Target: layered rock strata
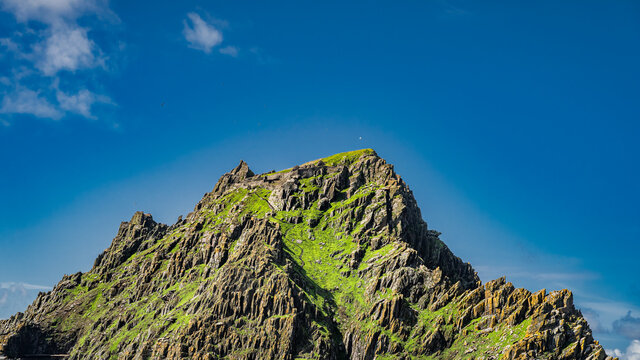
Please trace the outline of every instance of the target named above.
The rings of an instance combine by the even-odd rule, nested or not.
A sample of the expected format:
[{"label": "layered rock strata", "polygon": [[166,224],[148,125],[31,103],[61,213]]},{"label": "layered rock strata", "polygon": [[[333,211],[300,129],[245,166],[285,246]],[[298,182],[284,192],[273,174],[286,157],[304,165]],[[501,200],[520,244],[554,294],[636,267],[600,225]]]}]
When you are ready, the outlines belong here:
[{"label": "layered rock strata", "polygon": [[41,294],[25,311],[0,322],[0,351],[13,357],[35,354],[69,354],[70,359],[520,359],[611,359],[593,338],[587,323],[573,304],[572,294],[567,290],[533,293],[513,286],[503,278],[482,284],[471,266],[455,256],[423,220],[411,191],[390,165],[369,149],[335,155],[278,172],[255,175],[244,162],[220,178],[212,192],[206,194],[191,213],[171,226],[156,223],[150,215],[137,212],[129,222],[123,222],[110,247],[98,256],[91,271],[67,276],[50,292]]}]

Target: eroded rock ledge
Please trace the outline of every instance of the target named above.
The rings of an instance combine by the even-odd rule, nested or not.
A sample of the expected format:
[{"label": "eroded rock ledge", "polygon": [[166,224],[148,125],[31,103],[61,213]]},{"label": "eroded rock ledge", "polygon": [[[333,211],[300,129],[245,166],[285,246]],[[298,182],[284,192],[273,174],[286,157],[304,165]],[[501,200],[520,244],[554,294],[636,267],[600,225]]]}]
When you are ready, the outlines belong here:
[{"label": "eroded rock ledge", "polygon": [[369,149],[335,155],[278,172],[255,175],[244,162],[220,178],[212,191],[204,196],[192,213],[170,226],[156,223],[150,215],[138,211],[129,222],[123,222],[110,247],[97,258],[91,271],[67,276],[50,292],[42,294],[22,313],[0,323],[0,350],[9,356],[68,353],[71,359],[359,359],[611,359],[592,337],[590,327],[573,304],[572,294],[568,290],[531,292],[515,288],[503,278],[482,284],[471,266],[455,256],[423,220],[412,192],[391,166]]}]

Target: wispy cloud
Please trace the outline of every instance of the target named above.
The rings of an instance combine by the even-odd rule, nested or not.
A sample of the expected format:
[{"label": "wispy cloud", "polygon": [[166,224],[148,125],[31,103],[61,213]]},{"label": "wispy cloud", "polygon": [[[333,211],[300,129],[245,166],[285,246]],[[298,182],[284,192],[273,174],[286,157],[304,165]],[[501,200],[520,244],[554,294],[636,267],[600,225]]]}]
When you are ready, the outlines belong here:
[{"label": "wispy cloud", "polygon": [[454,4],[450,1],[444,0],[440,0],[439,2],[441,5],[444,11],[444,13],[450,16],[466,16],[472,14],[467,10]]},{"label": "wispy cloud", "polygon": [[228,55],[233,57],[237,57],[238,55],[238,50],[236,47],[232,46],[227,46],[225,47],[220,49],[219,52],[222,54]]},{"label": "wispy cloud", "polygon": [[85,89],[83,89],[74,94],[67,94],[59,90],[57,91],[56,96],[61,109],[84,116],[84,117],[92,119],[96,117],[91,113],[91,108],[96,103],[112,104],[112,100],[108,97],[103,95],[97,95]]},{"label": "wispy cloud", "polygon": [[17,282],[0,282],[0,319],[7,318],[20,311],[24,311],[30,303],[34,301],[39,292],[51,290],[51,287],[47,286]]},{"label": "wispy cloud", "polygon": [[[10,37],[0,39],[0,44],[12,58],[11,76],[4,76],[1,85],[5,87],[0,113],[8,115],[20,114],[57,120],[70,113],[92,119],[96,118],[91,109],[93,105],[98,103],[113,104],[112,100],[102,95],[94,94],[92,90],[88,89],[86,80],[94,75],[85,71],[97,68],[106,69],[105,62],[106,57],[100,47],[90,36],[91,29],[86,26],[79,26],[77,19],[84,18],[117,21],[117,17],[109,8],[106,0],[0,0],[0,10],[13,14],[16,21],[14,32]],[[65,90],[61,90],[59,85],[62,74],[66,77]],[[74,75],[83,70],[82,79],[74,80]],[[92,22],[83,20],[83,24],[92,24]],[[2,123],[9,123],[5,117]]]},{"label": "wispy cloud", "polygon": [[602,322],[600,315],[596,310],[589,308],[582,307],[580,310],[584,317],[587,321],[591,329],[595,332],[607,332],[608,330]]},{"label": "wispy cloud", "polygon": [[41,96],[39,92],[20,87],[11,93],[4,96],[0,109],[0,113],[7,114],[27,114],[41,118],[60,119],[64,114],[59,110],[45,98]]},{"label": "wispy cloud", "polygon": [[525,271],[523,268],[507,267],[483,266],[474,266],[478,272],[485,274],[489,277],[495,277],[500,276],[497,274],[509,274],[510,278],[532,279],[535,280],[556,283],[575,280],[593,280],[600,277],[598,274],[587,271],[561,271],[545,272],[541,271],[537,272],[531,271]]},{"label": "wispy cloud", "polygon": [[0,289],[18,289],[23,288],[27,290],[33,290],[48,291],[53,290],[51,286],[32,284],[20,282],[0,282]]},{"label": "wispy cloud", "polygon": [[114,16],[109,12],[105,1],[97,0],[1,0],[2,10],[13,13],[18,21],[23,22],[34,20],[50,24],[68,21],[72,21],[82,16],[88,12],[98,13]]},{"label": "wispy cloud", "polygon": [[[202,51],[208,54],[210,53],[223,42],[223,34],[221,29],[228,26],[227,22],[219,19],[211,19],[206,21],[198,14],[194,12],[189,12],[187,18],[183,22],[183,35],[190,48]],[[219,53],[234,57],[238,57],[238,48],[234,46],[226,46],[218,49]]]},{"label": "wispy cloud", "polygon": [[18,44],[15,42],[10,38],[0,38],[0,46],[4,47],[7,51],[8,52],[21,54],[22,52]]},{"label": "wispy cloud", "polygon": [[248,51],[255,59],[258,63],[263,64],[274,64],[279,62],[279,60],[265,53],[265,52],[262,48],[255,46],[250,48],[249,47]]},{"label": "wispy cloud", "polygon": [[632,316],[632,312],[629,310],[625,316],[613,322],[613,331],[618,334],[619,334],[631,339],[640,339],[640,317],[636,317]]},{"label": "wispy cloud", "polygon": [[639,313],[640,309],[631,304],[625,302],[613,301],[612,300],[599,298],[600,299],[592,299],[588,301],[580,301],[580,309],[588,309],[592,312],[597,313],[607,331],[612,331],[614,322],[620,322],[632,314]]}]

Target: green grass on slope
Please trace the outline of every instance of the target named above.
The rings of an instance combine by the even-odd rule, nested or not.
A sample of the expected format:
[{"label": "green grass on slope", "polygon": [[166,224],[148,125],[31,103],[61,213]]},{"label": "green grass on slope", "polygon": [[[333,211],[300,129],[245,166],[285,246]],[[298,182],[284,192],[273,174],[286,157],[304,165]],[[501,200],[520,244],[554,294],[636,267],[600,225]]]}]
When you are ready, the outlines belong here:
[{"label": "green grass on slope", "polygon": [[339,164],[349,165],[353,163],[357,160],[364,155],[370,155],[375,153],[373,149],[362,149],[353,151],[340,153],[327,157],[320,159],[327,165],[332,166],[341,165]]},{"label": "green grass on slope", "polygon": [[475,329],[475,326],[480,319],[476,319],[464,328],[468,334],[458,336],[452,345],[437,356],[429,357],[425,359],[445,359],[449,360],[458,359],[477,359],[479,355],[493,356],[497,358],[506,348],[524,338],[528,327],[531,323],[531,319],[526,319],[520,324],[513,326],[509,326],[505,324],[501,324],[487,333]]},{"label": "green grass on slope", "polygon": [[[362,186],[350,198],[333,202],[327,211],[317,211],[317,203],[311,204],[310,210],[278,211],[269,220],[279,224],[284,238],[284,249],[296,263],[296,269],[308,286],[299,290],[329,318],[334,318],[341,330],[355,327],[364,333],[379,332],[408,353],[415,353],[424,342],[427,336],[438,327],[440,331],[452,335],[458,331],[449,320],[460,316],[460,304],[455,300],[436,311],[422,310],[415,304],[409,304],[418,314],[416,326],[408,336],[402,337],[368,319],[357,323],[356,319],[369,312],[376,300],[397,296],[388,289],[383,289],[370,298],[364,295],[366,285],[357,273],[394,255],[399,246],[392,242],[376,250],[368,249],[368,241],[359,240],[363,226],[353,218],[348,222],[349,214],[363,214],[367,205],[371,211],[378,205],[367,202],[357,206],[364,197],[372,198],[381,185],[370,183]],[[125,344],[150,333],[165,337],[175,336],[193,318],[186,310],[195,298],[198,288],[211,277],[203,279],[204,264],[193,267],[176,282],[154,277],[154,288],[165,290],[135,300],[138,269],[152,261],[159,249],[168,254],[168,258],[162,260],[158,272],[168,268],[171,257],[180,249],[180,243],[187,227],[194,224],[187,224],[148,245],[146,249],[132,256],[114,271],[111,281],[105,282],[93,273],[84,274],[82,284],[68,290],[65,301],[79,307],[79,316],[56,320],[59,327],[66,329],[81,328],[79,346],[84,346],[89,356],[100,344],[87,343],[88,328],[108,335],[109,347],[114,355]],[[221,232],[226,231],[243,217],[252,216],[262,218],[273,212],[267,201],[271,191],[262,188],[250,189],[238,188],[217,199],[210,205],[212,210],[203,210],[205,215],[201,231]],[[468,359],[483,354],[499,354],[507,346],[523,339],[529,320],[513,327],[501,325],[488,334],[475,329],[477,319],[466,326],[451,346],[437,355],[420,358],[429,359]],[[373,150],[365,149],[335,155],[322,159],[327,165],[351,164],[365,154],[372,154]],[[300,179],[302,193],[319,190],[315,178]],[[364,250],[363,258],[356,270],[349,267],[351,253],[360,248]],[[322,337],[331,337],[330,324],[315,321]],[[166,315],[157,314],[157,309],[163,309],[170,294],[174,305]],[[106,328],[97,330],[91,325],[106,319],[113,321]],[[130,324],[118,327],[118,320],[121,316],[131,319]],[[105,296],[118,287],[117,296]],[[197,245],[187,253],[198,252]],[[476,349],[471,353],[466,353],[469,348]]]},{"label": "green grass on slope", "polygon": [[[76,349],[84,346],[83,355],[90,355],[100,344],[89,344],[86,339],[95,337],[93,324],[111,319],[111,324],[102,331],[108,335],[109,349],[115,354],[121,343],[130,341],[149,332],[157,332],[164,336],[174,334],[182,327],[186,326],[191,318],[185,311],[194,298],[197,289],[206,279],[201,276],[204,264],[192,268],[181,278],[176,281],[169,287],[169,279],[153,278],[154,288],[165,288],[161,296],[166,296],[171,292],[176,303],[167,314],[161,316],[155,311],[166,306],[166,301],[157,293],[134,300],[139,278],[138,273],[141,267],[150,262],[162,247],[169,257],[161,262],[158,273],[167,268],[171,257],[180,250],[180,241],[184,234],[187,224],[156,240],[145,249],[133,255],[117,268],[112,270],[112,279],[107,282],[97,274],[92,272],[83,274],[80,284],[68,290],[63,302],[73,310],[58,318],[51,318],[52,324],[64,331],[79,329],[80,337]],[[223,210],[217,214],[209,213],[204,230],[219,231],[228,230],[228,224],[245,216],[263,217],[271,210],[267,202],[270,191],[263,188],[249,189],[237,189],[216,200]],[[125,318],[129,320],[125,326],[117,327],[118,321]],[[233,219],[228,215],[235,206]],[[198,247],[194,247],[189,253],[198,252]],[[108,302],[106,294],[111,294]]]},{"label": "green grass on slope", "polygon": [[[332,203],[331,207],[324,212],[318,211],[315,202],[309,210],[281,211],[275,215],[274,220],[280,224],[285,240],[285,249],[300,266],[312,281],[323,289],[331,293],[339,311],[345,312],[345,318],[354,316],[356,312],[368,307],[364,295],[365,284],[357,275],[357,271],[349,268],[349,255],[359,247],[353,238],[354,230],[350,233],[336,224],[344,224],[341,217],[348,206],[357,199],[375,192],[378,187],[372,184],[364,186],[353,196],[346,200]],[[332,312],[322,297],[314,297],[314,301],[328,314]],[[290,218],[301,218],[298,224],[287,222]],[[312,228],[308,224],[313,218],[318,224]],[[387,247],[376,252],[381,254],[391,249]],[[372,257],[374,252],[369,251],[365,256]],[[351,226],[357,228],[356,223]]]},{"label": "green grass on slope", "polygon": [[[327,314],[333,313],[337,315],[340,327],[345,330],[358,315],[369,312],[372,305],[369,301],[395,296],[389,289],[376,293],[373,299],[368,299],[364,293],[366,284],[358,277],[358,272],[375,263],[382,261],[396,249],[396,244],[390,243],[375,251],[365,247],[365,254],[357,270],[347,267],[349,254],[360,246],[353,239],[360,232],[361,224],[351,223],[351,232],[347,232],[342,217],[342,210],[355,212],[359,208],[352,205],[361,198],[372,195],[380,187],[376,184],[365,184],[350,198],[332,203],[331,208],[323,212],[317,211],[314,203],[310,210],[282,211],[277,213],[273,219],[280,224],[285,240],[285,249],[298,264],[306,276],[316,285],[330,293],[330,300],[318,294],[310,294],[310,299]],[[418,320],[412,332],[405,339],[381,326],[375,321],[368,319],[356,324],[363,333],[379,332],[388,338],[390,344],[396,344],[409,354],[416,353],[432,331],[438,330],[455,340],[451,347],[434,356],[409,356],[413,359],[466,359],[477,358],[481,354],[497,356],[508,346],[516,342],[524,337],[529,320],[513,327],[500,325],[490,332],[483,332],[475,328],[479,320],[475,320],[459,333],[454,324],[462,311],[460,302],[457,298],[436,311],[421,309],[415,304],[409,304],[418,314]],[[316,227],[308,226],[310,218],[316,221]],[[383,356],[378,359],[395,358],[394,355]],[[306,186],[311,182],[303,182],[303,191]],[[344,157],[336,156],[331,161]],[[296,222],[288,222],[295,218]]]},{"label": "green grass on slope", "polygon": [[[327,165],[330,166],[344,165],[348,166],[356,161],[364,155],[368,155],[375,154],[375,150],[368,148],[364,149],[340,153],[316,160],[303,164],[304,165],[315,163],[322,161]],[[288,168],[275,172],[278,173],[286,173],[292,170],[292,168]]]},{"label": "green grass on slope", "polygon": [[[230,224],[247,215],[263,218],[271,209],[267,200],[271,192],[264,188],[247,189],[243,188],[238,188],[226,194],[220,198],[215,200],[213,205],[217,204],[222,206],[222,210],[209,210],[207,216],[208,222],[201,231],[212,231],[217,232],[229,230],[227,228],[222,228],[219,226],[223,223]],[[231,218],[229,213],[233,212],[235,216]],[[241,212],[235,209],[240,206]]]}]

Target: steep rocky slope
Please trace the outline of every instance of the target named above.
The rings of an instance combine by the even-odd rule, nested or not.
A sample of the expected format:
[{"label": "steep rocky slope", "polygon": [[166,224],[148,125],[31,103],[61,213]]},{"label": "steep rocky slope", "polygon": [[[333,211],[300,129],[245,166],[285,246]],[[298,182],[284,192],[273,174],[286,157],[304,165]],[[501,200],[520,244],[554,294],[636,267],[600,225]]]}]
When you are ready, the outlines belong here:
[{"label": "steep rocky slope", "polygon": [[101,254],[90,271],[67,276],[50,292],[41,294],[26,311],[0,323],[0,350],[11,357],[32,354],[69,354],[72,359],[465,359],[606,359],[603,349],[592,337],[588,324],[572,304],[572,294],[567,290],[533,293],[500,279],[482,285],[472,267],[458,259],[424,222],[411,191],[391,166],[368,149],[336,155],[278,172],[255,175],[244,162],[225,174],[187,217],[170,226],[156,223],[150,215],[139,212],[122,224],[110,247]]}]

